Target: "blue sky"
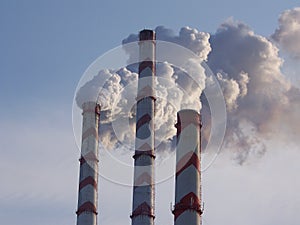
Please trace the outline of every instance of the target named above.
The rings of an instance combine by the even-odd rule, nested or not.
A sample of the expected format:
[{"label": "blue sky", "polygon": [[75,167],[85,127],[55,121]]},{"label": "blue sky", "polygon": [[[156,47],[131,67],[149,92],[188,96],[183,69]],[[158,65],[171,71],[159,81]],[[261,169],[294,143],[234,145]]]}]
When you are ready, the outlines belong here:
[{"label": "blue sky", "polygon": [[[111,49],[120,45],[123,38],[144,28],[154,28],[160,24],[177,31],[185,25],[213,34],[220,24],[230,17],[246,23],[258,34],[268,37],[274,32],[278,25],[277,20],[281,12],[297,6],[296,1],[240,1],[236,0],[224,1],[159,1],[155,0],[149,1],[88,1],[54,0],[50,1],[38,0],[1,0],[0,5],[0,99],[1,103],[0,120],[0,176],[1,180],[0,197],[0,223],[13,225],[18,224],[74,224],[77,199],[78,158],[79,154],[73,137],[72,124],[72,107],[74,92],[78,82],[87,67],[99,56]],[[254,182],[260,182],[266,178],[271,186],[276,184],[269,173],[274,170],[273,165],[281,162],[279,155],[268,161],[261,174]],[[129,223],[130,204],[131,196],[120,200],[121,216],[126,216],[125,221]],[[106,181],[102,183],[103,193],[108,193],[110,188],[121,194],[128,193],[128,189],[112,185]],[[231,164],[226,163],[226,171],[231,171],[235,179],[242,179],[246,173],[254,175],[250,169],[244,173],[235,171]],[[102,209],[106,214],[101,216],[107,225],[114,210],[107,205]],[[222,167],[220,160],[215,169],[211,171],[212,177],[217,177]],[[159,187],[168,192],[168,185],[173,185],[171,181]],[[160,221],[172,223],[172,216],[167,216]],[[293,181],[294,176],[290,174],[285,178],[287,183]],[[281,186],[277,190],[284,191],[292,199],[291,193]],[[299,169],[294,161],[289,172]],[[209,186],[219,182],[208,178]],[[299,153],[291,152],[291,158],[299,157]],[[271,220],[262,220],[261,224],[272,224]],[[109,199],[101,194],[104,203],[109,203]],[[270,194],[267,198],[277,197]],[[165,202],[168,208],[170,202]],[[269,200],[275,204],[279,202]]]},{"label": "blue sky", "polygon": [[[206,32],[214,32],[223,21],[231,16],[238,20],[243,21],[251,27],[259,34],[268,36],[276,29],[278,14],[284,10],[296,6],[293,1],[282,1],[275,4],[271,1],[209,1],[203,2],[190,0],[187,4],[183,1],[153,1],[148,4],[137,1],[124,2],[114,1],[14,1],[1,1],[1,13],[0,17],[1,29],[1,91],[7,94],[1,96],[3,101],[17,102],[19,106],[29,102],[49,101],[53,102],[57,99],[65,104],[71,99],[77,82],[84,70],[94,59],[108,50],[119,45],[122,39],[131,33],[135,33],[144,27],[153,28],[160,24],[178,31],[183,26],[190,26]],[[11,103],[11,108],[18,108]],[[22,94],[22,101],[20,101],[20,91]]]}]

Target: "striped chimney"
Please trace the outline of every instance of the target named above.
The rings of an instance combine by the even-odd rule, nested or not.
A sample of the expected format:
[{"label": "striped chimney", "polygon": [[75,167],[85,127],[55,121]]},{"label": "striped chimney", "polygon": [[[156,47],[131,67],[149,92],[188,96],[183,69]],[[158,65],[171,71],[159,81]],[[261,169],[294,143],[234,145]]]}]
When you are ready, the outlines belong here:
[{"label": "striped chimney", "polygon": [[140,38],[139,47],[140,62],[139,67],[139,76],[137,98],[136,127],[136,135],[134,161],[134,176],[133,199],[132,212],[131,216],[132,221],[132,225],[154,225],[154,161],[155,157],[154,148],[154,124],[153,120],[154,116],[155,100],[153,86],[154,86],[155,66],[155,33],[151,30],[142,30],[139,35]]},{"label": "striped chimney", "polygon": [[201,140],[200,136],[201,122],[200,115],[197,111],[186,109],[178,112],[177,117],[177,124],[175,125],[177,129],[177,139],[176,162],[176,175],[175,198],[175,205],[173,210],[175,225],[201,225],[201,216],[202,212],[201,205],[201,175],[200,168]]},{"label": "striped chimney", "polygon": [[100,106],[94,102],[87,102],[82,105],[83,112],[82,139],[81,152],[80,165],[79,188],[78,200],[77,221],[77,225],[97,225],[97,215],[98,193],[97,194],[98,175],[98,128],[100,113]]}]

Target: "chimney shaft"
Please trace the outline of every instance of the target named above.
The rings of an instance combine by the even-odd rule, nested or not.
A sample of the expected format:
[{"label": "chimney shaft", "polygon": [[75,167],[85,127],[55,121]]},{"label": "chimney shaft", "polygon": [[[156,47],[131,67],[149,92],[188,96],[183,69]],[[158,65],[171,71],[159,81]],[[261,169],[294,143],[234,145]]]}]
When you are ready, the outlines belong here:
[{"label": "chimney shaft", "polygon": [[100,106],[94,102],[87,102],[82,105],[83,113],[82,137],[81,152],[80,165],[79,188],[78,200],[77,221],[77,225],[97,225],[97,215],[98,193],[97,194],[98,184],[98,128],[100,113]]},{"label": "chimney shaft", "polygon": [[151,30],[144,30],[140,32],[139,53],[140,57],[139,72],[139,76],[137,98],[136,127],[136,135],[134,161],[134,177],[133,198],[132,213],[131,217],[132,221],[132,225],[154,225],[154,161],[155,157],[154,146],[154,122],[155,94],[153,89],[154,85],[155,67],[155,33]]},{"label": "chimney shaft", "polygon": [[202,212],[201,207],[201,172],[200,168],[201,156],[201,140],[200,135],[201,123],[200,115],[197,111],[191,110],[180,110],[177,115],[177,124],[175,125],[177,129],[177,139],[176,162],[176,175],[175,198],[175,205],[173,210],[175,225],[201,225],[201,216]]}]

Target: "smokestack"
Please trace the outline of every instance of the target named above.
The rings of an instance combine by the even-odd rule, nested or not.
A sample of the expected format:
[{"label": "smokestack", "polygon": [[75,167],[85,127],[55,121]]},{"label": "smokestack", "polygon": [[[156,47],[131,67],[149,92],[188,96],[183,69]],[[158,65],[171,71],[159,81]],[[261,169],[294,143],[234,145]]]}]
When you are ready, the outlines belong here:
[{"label": "smokestack", "polygon": [[136,126],[136,135],[134,161],[134,177],[133,198],[132,215],[130,216],[132,220],[132,225],[154,225],[154,161],[155,157],[154,148],[154,121],[153,123],[154,114],[155,100],[153,86],[154,86],[155,64],[155,33],[151,30],[142,30],[139,35],[140,40],[139,45],[140,64],[139,65],[139,75],[137,99]]},{"label": "smokestack", "polygon": [[175,125],[177,129],[177,139],[176,162],[176,175],[175,198],[175,205],[173,210],[175,225],[201,225],[201,216],[202,212],[201,207],[201,172],[200,168],[201,156],[201,140],[200,135],[201,123],[200,114],[196,111],[188,109],[179,111],[177,115],[177,124]]},{"label": "smokestack", "polygon": [[98,195],[97,191],[98,187],[98,134],[98,128],[100,113],[100,106],[94,102],[87,102],[82,105],[83,113],[82,139],[81,152],[80,165],[79,188],[78,200],[77,221],[77,225],[97,225],[97,213]]}]

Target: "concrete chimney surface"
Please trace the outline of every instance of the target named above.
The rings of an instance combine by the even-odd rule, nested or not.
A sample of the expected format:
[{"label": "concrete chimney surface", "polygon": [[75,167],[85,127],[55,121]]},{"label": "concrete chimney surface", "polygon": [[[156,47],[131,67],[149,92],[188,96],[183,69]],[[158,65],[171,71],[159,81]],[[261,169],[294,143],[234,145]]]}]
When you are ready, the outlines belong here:
[{"label": "concrete chimney surface", "polygon": [[175,204],[173,212],[174,216],[174,224],[177,225],[201,225],[201,216],[202,212],[201,205],[201,171],[200,167],[201,161],[201,122],[200,115],[197,111],[188,109],[179,111],[177,115],[177,124],[175,125],[177,129],[176,163],[175,200]]},{"label": "concrete chimney surface", "polygon": [[83,111],[82,136],[81,153],[80,164],[79,187],[78,200],[77,221],[77,225],[97,225],[97,216],[98,194],[98,130],[100,114],[100,106],[94,102],[85,102],[82,107]]},{"label": "concrete chimney surface", "polygon": [[154,144],[154,121],[155,99],[154,85],[155,67],[155,35],[154,31],[148,30],[144,30],[140,32],[139,53],[140,57],[138,86],[137,95],[136,129],[136,134],[134,162],[134,176],[133,199],[131,219],[132,219],[132,225],[154,225],[154,191],[154,161],[155,157]]}]

